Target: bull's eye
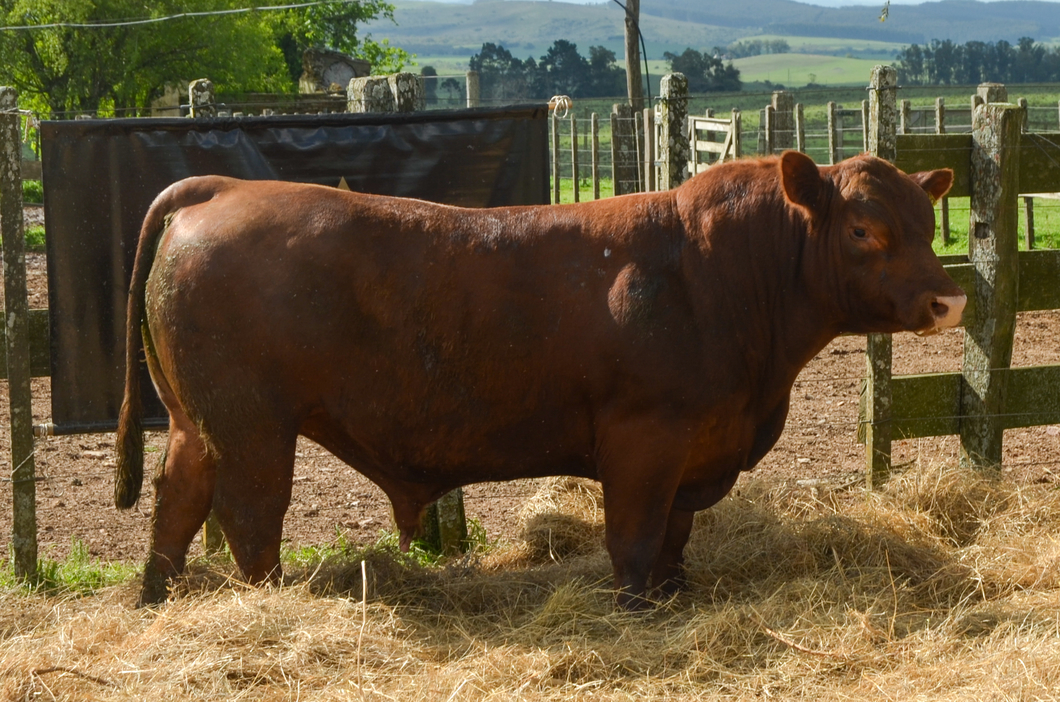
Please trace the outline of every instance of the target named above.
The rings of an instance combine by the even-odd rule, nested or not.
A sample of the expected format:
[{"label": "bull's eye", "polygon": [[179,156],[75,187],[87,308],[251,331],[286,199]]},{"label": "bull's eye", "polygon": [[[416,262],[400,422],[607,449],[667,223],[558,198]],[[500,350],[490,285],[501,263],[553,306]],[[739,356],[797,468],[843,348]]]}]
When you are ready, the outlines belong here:
[{"label": "bull's eye", "polygon": [[862,239],[862,240],[867,238],[867,234],[865,229],[859,228],[855,228],[853,231],[853,236],[858,239]]}]

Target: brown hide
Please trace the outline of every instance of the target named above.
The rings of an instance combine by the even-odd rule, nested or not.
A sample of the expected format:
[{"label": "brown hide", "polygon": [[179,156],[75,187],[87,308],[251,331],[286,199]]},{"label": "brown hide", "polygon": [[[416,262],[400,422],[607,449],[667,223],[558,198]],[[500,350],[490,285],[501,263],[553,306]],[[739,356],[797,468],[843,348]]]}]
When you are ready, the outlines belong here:
[{"label": "brown hide", "polygon": [[213,506],[242,572],[252,581],[278,577],[281,524],[290,498],[295,442],[299,434],[315,440],[378,484],[389,495],[406,547],[424,506],[454,487],[475,482],[561,474],[595,477],[604,487],[607,542],[621,604],[638,605],[650,582],[666,591],[675,585],[694,512],[712,505],[773,446],[783,428],[792,383],[803,365],[841,331],[930,331],[957,323],[964,298],[931,251],[934,201],[946,192],[953,176],[947,170],[909,176],[869,156],[821,169],[799,153],[717,166],[672,191],[628,196],[577,205],[472,210],[304,185],[210,177],[180,181],[158,197],[145,222],[130,294],[128,387],[119,438],[118,503],[129,507],[139,494],[136,364],[141,319],[146,319],[148,367],[172,418],[168,460],[158,478],[152,540],[142,601],[164,599],[168,580],[183,569],[185,550]]}]

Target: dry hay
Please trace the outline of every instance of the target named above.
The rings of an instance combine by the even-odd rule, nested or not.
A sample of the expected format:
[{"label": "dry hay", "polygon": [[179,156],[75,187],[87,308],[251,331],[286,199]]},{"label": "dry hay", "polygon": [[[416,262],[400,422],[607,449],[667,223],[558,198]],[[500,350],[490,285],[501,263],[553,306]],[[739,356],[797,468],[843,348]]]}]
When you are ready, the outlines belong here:
[{"label": "dry hay", "polygon": [[[602,545],[602,504],[598,487],[584,481],[557,479],[525,507],[526,541],[435,568],[422,568],[378,548],[292,575],[286,587],[257,589],[226,581],[216,569],[197,566],[177,597],[159,610],[130,610],[134,583],[80,600],[0,593],[0,699],[304,700],[425,700],[842,699],[1055,699],[1060,689],[1060,494],[1049,486],[1018,487],[952,468],[918,465],[872,495],[855,488],[772,486],[752,479],[714,508],[699,516],[688,551],[689,590],[646,614],[616,612],[605,588],[610,569]],[[362,603],[361,555],[369,576],[367,600]]]}]

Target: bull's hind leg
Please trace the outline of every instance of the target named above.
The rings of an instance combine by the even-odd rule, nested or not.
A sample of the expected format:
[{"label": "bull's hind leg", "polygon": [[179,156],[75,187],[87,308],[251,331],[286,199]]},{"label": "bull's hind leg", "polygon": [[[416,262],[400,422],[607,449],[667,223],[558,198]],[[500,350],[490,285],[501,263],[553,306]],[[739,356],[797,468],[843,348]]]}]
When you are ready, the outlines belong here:
[{"label": "bull's hind leg", "polygon": [[290,502],[297,434],[277,427],[276,422],[260,422],[254,421],[241,432],[238,440],[229,441],[218,447],[218,462],[213,507],[237,565],[248,582],[278,581],[282,574],[280,563],[280,550],[284,517]]},{"label": "bull's hind leg", "polygon": [[183,571],[188,547],[209,513],[214,490],[215,466],[194,425],[178,410],[171,410],[170,433],[164,466],[154,481],[156,492],[152,526],[151,547],[145,569],[139,605],[155,604],[165,600],[171,579]]}]

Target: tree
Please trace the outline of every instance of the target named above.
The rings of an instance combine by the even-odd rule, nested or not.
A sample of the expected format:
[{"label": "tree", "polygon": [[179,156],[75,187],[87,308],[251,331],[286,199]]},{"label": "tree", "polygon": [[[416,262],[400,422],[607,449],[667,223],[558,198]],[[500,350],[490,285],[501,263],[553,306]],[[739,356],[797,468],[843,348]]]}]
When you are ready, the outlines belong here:
[{"label": "tree", "polygon": [[333,0],[320,5],[291,9],[279,14],[274,22],[275,43],[282,48],[291,78],[296,83],[302,71],[302,54],[307,48],[316,47],[332,49],[371,62],[375,74],[385,74],[399,71],[415,57],[402,49],[390,46],[386,39],[376,43],[369,34],[358,38],[357,25],[382,17],[394,21],[394,6],[384,0],[358,0],[354,3],[343,0]]},{"label": "tree", "polygon": [[540,89],[551,95],[558,95],[583,96],[591,84],[589,62],[577,52],[577,46],[569,41],[560,39],[555,41],[544,56],[542,56],[538,65],[538,77]]},{"label": "tree", "polygon": [[625,72],[617,64],[616,54],[602,46],[591,46],[589,50],[590,54],[588,62],[590,74],[590,97],[609,97],[621,95],[627,86]]},{"label": "tree", "polygon": [[[260,14],[249,14],[212,17],[210,23],[185,19],[143,25],[105,28],[63,27],[0,32],[0,82],[14,86],[32,107],[55,116],[67,111],[88,112],[129,107],[142,109],[161,93],[166,83],[203,76],[232,87],[279,88],[282,75],[281,57]],[[149,3],[133,0],[0,0],[0,21],[7,26],[30,26],[54,23],[94,23],[146,15],[163,16],[181,12],[218,9],[218,0],[159,0]]]},{"label": "tree", "polygon": [[481,99],[487,102],[509,101],[530,98],[533,94],[533,84],[537,68],[532,58],[524,62],[516,58],[503,46],[491,43],[484,43],[480,52],[472,56],[469,62],[469,69],[479,73]]},{"label": "tree", "polygon": [[670,70],[684,74],[688,80],[690,92],[737,91],[741,89],[742,84],[739,77],[739,70],[732,65],[731,61],[726,64],[719,58],[709,56],[691,48],[687,48],[679,55],[667,51],[662,56],[670,63]]},{"label": "tree", "polygon": [[430,65],[424,65],[421,69],[420,73],[423,78],[425,101],[426,105],[436,105],[438,101],[437,91],[438,89],[438,74],[436,69]]},{"label": "tree", "polygon": [[[381,0],[364,0],[354,3],[336,2],[295,10],[177,18],[163,22],[109,27],[63,26],[0,32],[0,83],[16,87],[28,106],[57,118],[68,112],[107,113],[127,108],[142,112],[170,84],[206,76],[228,91],[293,91],[301,71],[301,49],[319,44],[374,61],[377,67],[387,67],[386,60],[409,56],[400,50],[356,36],[356,23],[378,15],[389,16],[393,9]],[[36,26],[60,23],[84,25],[247,7],[246,0],[0,0],[0,21],[4,26]],[[297,73],[291,73],[289,52],[297,52]]]}]

